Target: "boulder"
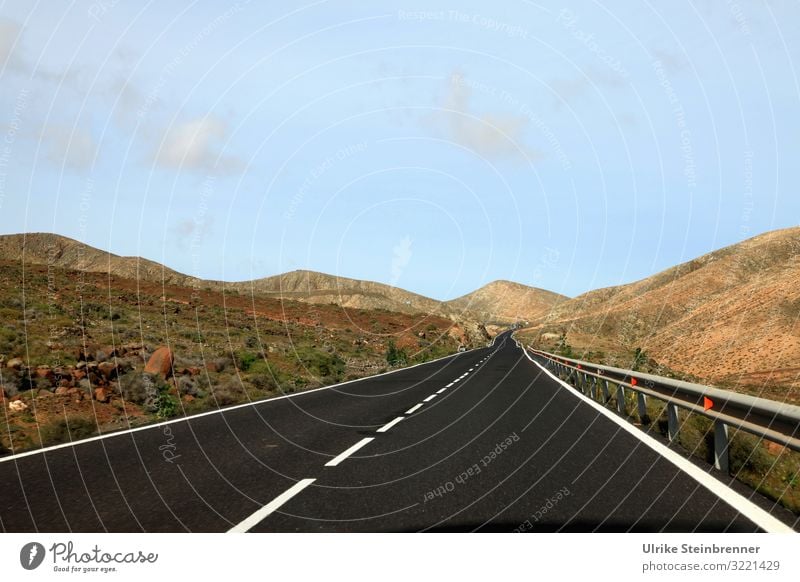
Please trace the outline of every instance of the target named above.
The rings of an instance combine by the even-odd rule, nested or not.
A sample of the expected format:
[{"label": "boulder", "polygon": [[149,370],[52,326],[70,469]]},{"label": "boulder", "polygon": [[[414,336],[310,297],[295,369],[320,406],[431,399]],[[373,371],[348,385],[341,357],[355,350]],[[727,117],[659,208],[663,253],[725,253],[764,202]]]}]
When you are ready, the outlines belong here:
[{"label": "boulder", "polygon": [[99,402],[104,403],[108,402],[111,396],[111,392],[105,388],[96,388],[94,391],[94,399]]},{"label": "boulder", "polygon": [[10,402],[8,407],[10,411],[15,412],[20,412],[25,410],[29,407],[23,401],[19,400],[15,400]]},{"label": "boulder", "polygon": [[104,380],[109,381],[113,379],[117,376],[118,372],[117,366],[112,362],[103,362],[98,365],[97,370],[100,375]]},{"label": "boulder", "polygon": [[166,378],[171,375],[174,361],[174,356],[172,350],[167,347],[159,347],[152,355],[145,366],[144,373],[159,374],[163,377]]},{"label": "boulder", "polygon": [[40,366],[35,369],[34,374],[34,378],[42,378],[47,380],[52,381],[54,377],[54,373],[49,366]]},{"label": "boulder", "polygon": [[10,369],[17,370],[21,370],[24,365],[24,361],[20,358],[12,358],[6,363],[6,367]]}]

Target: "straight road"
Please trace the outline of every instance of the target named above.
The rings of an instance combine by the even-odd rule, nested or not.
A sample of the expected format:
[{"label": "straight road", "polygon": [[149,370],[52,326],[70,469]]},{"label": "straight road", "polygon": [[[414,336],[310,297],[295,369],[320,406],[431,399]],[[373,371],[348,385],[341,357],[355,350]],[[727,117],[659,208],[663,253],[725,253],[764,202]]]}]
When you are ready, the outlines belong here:
[{"label": "straight road", "polygon": [[[740,485],[715,492],[647,444],[649,437],[630,433],[541,369],[506,332],[497,338],[494,345],[385,375],[236,408],[35,454],[0,459],[0,529],[10,532],[29,532],[422,531],[761,531],[781,522],[797,527],[796,517]],[[719,484],[710,467],[699,465],[707,479]]]}]

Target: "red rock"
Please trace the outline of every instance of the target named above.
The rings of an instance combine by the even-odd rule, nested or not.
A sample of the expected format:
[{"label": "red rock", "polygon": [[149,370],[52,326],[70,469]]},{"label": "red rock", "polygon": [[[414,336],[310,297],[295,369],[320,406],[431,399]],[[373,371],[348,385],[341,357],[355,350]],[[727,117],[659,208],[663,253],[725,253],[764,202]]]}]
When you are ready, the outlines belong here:
[{"label": "red rock", "polygon": [[109,401],[111,395],[110,391],[105,388],[96,388],[94,391],[94,397],[98,402],[105,403]]},{"label": "red rock", "polygon": [[72,384],[68,379],[64,378],[59,381],[59,387],[64,387],[68,388],[72,386]]},{"label": "red rock", "polygon": [[183,401],[188,403],[193,401],[195,398],[195,397],[189,394],[187,394],[182,397]]},{"label": "red rock", "polygon": [[86,373],[82,370],[75,370],[72,374],[73,380],[78,381],[86,377]]},{"label": "red rock", "polygon": [[113,362],[104,362],[99,364],[97,368],[100,375],[107,381],[111,380],[116,377],[118,372],[117,367]]},{"label": "red rock", "polygon": [[61,396],[65,395],[68,395],[69,393],[70,388],[63,386],[61,386],[57,388],[56,387],[55,394]]},{"label": "red rock", "polygon": [[205,366],[206,370],[212,372],[218,372],[219,370],[217,365],[213,362],[207,362]]},{"label": "red rock", "polygon": [[192,376],[196,376],[200,374],[201,373],[201,369],[197,367],[190,367],[189,369],[188,367],[189,374]]},{"label": "red rock", "polygon": [[145,373],[159,374],[166,379],[171,374],[174,361],[174,356],[171,349],[167,347],[159,347],[153,354],[148,361],[144,369]]},{"label": "red rock", "polygon": [[52,370],[49,367],[43,366],[35,369],[34,374],[36,378],[44,378],[52,381],[54,374]]}]

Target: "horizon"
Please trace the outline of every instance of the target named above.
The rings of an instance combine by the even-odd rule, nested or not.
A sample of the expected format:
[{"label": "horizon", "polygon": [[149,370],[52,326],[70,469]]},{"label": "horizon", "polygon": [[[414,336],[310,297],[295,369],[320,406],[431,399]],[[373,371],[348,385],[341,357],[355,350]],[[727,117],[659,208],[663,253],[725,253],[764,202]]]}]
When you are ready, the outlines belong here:
[{"label": "horizon", "polygon": [[[236,280],[200,279],[206,282],[243,283],[281,276],[294,272],[308,272],[332,277],[380,284],[395,288],[441,302],[453,301],[493,284],[505,282],[522,285],[547,292],[558,293],[553,290],[541,287],[534,287],[521,282],[506,278],[493,279],[478,286],[464,294],[444,299],[433,296],[426,295],[410,288],[395,286],[385,281],[368,279],[361,279],[345,274],[335,274],[304,268],[298,268],[290,271],[261,275],[252,279]],[[800,224],[758,233],[723,247],[719,247],[697,256],[688,258],[685,262],[691,261],[707,254],[757,238],[771,233],[800,228]],[[130,255],[122,255],[110,249],[105,249],[91,246],[96,250],[114,255],[121,258],[138,259],[154,262],[181,275],[193,276],[146,256]],[[57,236],[65,238],[81,244],[88,244],[73,238],[53,232],[29,232],[25,233],[1,233],[0,237],[9,236],[27,236],[34,235]],[[672,264],[658,271],[648,274],[641,278],[623,282],[615,286],[629,285],[656,275],[664,271],[684,263]],[[567,299],[574,299],[586,293],[606,288],[607,287],[598,287],[588,289],[574,296],[564,295]]]},{"label": "horizon", "polygon": [[155,9],[122,3],[41,8],[19,2],[0,7],[0,142],[0,231],[51,231],[121,255],[145,257],[200,279],[240,281],[300,269],[388,284],[429,297],[460,297],[494,280],[507,280],[569,296],[634,281],[760,233],[796,225],[800,202],[792,189],[800,177],[791,146],[800,134],[800,84],[793,64],[800,53],[800,39],[784,35],[778,23],[798,20],[800,8],[789,3],[753,9],[680,5],[660,13],[656,7],[582,4],[556,11],[529,5],[498,6],[440,1],[421,12],[392,3],[320,5],[298,9],[248,4],[183,3]]}]

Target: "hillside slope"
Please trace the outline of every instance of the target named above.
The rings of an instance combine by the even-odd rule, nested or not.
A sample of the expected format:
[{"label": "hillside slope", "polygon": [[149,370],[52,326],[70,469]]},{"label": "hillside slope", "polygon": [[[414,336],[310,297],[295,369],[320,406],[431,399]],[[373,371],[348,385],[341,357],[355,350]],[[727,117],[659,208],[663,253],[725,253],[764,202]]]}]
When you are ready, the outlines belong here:
[{"label": "hillside slope", "polygon": [[488,284],[473,292],[445,303],[456,311],[470,311],[477,314],[486,321],[508,323],[519,321],[533,321],[547,314],[557,305],[569,299],[568,297],[549,291],[532,287],[509,281],[499,280]]},{"label": "hillside slope", "polygon": [[525,336],[545,346],[555,335],[566,334],[568,343],[581,350],[628,354],[638,347],[660,363],[672,369],[731,386],[767,387],[777,385],[800,387],[800,231],[800,227],[767,233],[705,255],[634,283],[590,292],[556,306],[550,314],[537,320]]}]

